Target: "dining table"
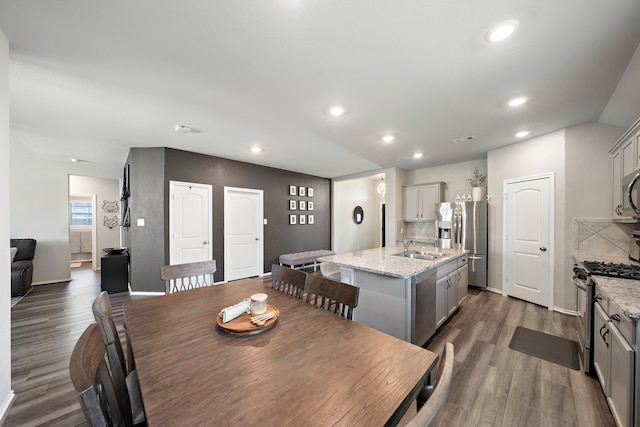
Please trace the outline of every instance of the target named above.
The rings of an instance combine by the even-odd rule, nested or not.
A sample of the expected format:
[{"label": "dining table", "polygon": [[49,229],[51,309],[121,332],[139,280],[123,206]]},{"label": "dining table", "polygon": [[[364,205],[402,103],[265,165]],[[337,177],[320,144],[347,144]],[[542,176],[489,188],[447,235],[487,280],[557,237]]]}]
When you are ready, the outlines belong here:
[{"label": "dining table", "polygon": [[[437,354],[312,305],[274,289],[263,279],[252,278],[128,302],[122,306],[133,353],[148,426],[244,425],[249,426],[371,426],[396,425],[429,379],[438,359]],[[217,319],[221,309],[238,303],[256,293],[267,293],[267,303],[279,311],[277,320],[264,328],[237,334],[219,326]]]}]

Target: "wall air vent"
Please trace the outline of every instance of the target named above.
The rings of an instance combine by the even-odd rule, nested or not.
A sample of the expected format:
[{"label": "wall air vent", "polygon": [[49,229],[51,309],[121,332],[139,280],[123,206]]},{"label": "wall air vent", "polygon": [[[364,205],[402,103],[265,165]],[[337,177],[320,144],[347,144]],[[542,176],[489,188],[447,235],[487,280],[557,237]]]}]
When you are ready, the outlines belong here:
[{"label": "wall air vent", "polygon": [[476,137],[472,135],[471,136],[467,136],[459,138],[453,139],[452,142],[457,143],[467,142],[472,140],[476,139]]}]

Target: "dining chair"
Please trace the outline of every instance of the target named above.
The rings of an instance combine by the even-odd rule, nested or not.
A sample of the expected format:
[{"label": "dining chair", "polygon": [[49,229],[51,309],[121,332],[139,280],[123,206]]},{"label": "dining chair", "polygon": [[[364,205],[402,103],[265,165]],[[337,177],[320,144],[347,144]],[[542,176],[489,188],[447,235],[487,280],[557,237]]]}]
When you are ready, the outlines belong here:
[{"label": "dining chair", "polygon": [[358,305],[359,287],[330,279],[325,277],[314,275],[307,275],[305,284],[306,302],[337,314],[351,320],[353,319],[353,311]]},{"label": "dining chair", "polygon": [[305,272],[291,268],[275,264],[273,264],[271,269],[272,285],[273,288],[298,299],[302,299],[307,275]]},{"label": "dining chair", "polygon": [[405,425],[408,427],[435,427],[439,425],[442,415],[442,411],[445,405],[449,392],[453,376],[454,364],[454,347],[452,343],[446,342],[441,357],[437,370],[437,378],[435,384],[431,387],[426,387],[420,395],[418,401],[422,398],[426,398],[425,402],[417,412],[414,418]]},{"label": "dining chair", "polygon": [[166,288],[165,292],[168,294],[202,287],[209,286],[214,284],[214,274],[216,271],[216,260],[203,261],[190,263],[169,265],[161,266],[161,278],[165,283]]},{"label": "dining chair", "polygon": [[92,305],[92,311],[106,349],[108,365],[124,419],[134,424],[139,424],[145,420],[145,416],[139,384],[128,333],[125,328],[127,341],[128,356],[125,360],[122,344],[112,317],[113,311],[107,291],[102,291],[94,301]]},{"label": "dining chair", "polygon": [[69,365],[69,372],[72,383],[79,396],[80,401],[87,423],[91,426],[126,425],[111,377],[105,361],[106,348],[97,324],[93,323],[86,328],[76,343],[72,352]]}]

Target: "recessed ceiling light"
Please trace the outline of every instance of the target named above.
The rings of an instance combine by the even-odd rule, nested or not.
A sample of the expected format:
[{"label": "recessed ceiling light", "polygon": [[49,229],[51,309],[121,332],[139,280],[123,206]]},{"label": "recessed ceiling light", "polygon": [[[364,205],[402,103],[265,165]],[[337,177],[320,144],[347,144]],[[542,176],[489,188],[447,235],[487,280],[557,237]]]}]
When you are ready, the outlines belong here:
[{"label": "recessed ceiling light", "polygon": [[511,99],[508,103],[508,105],[512,107],[519,106],[527,102],[528,98],[524,96],[520,96],[522,97],[518,97]]},{"label": "recessed ceiling light", "polygon": [[190,127],[178,124],[177,124],[174,129],[175,132],[185,134],[191,132],[192,129]]},{"label": "recessed ceiling light", "polygon": [[346,111],[345,107],[344,107],[340,105],[336,105],[332,107],[331,107],[328,113],[335,117],[338,117],[344,115]]},{"label": "recessed ceiling light", "polygon": [[497,25],[487,32],[485,36],[485,40],[492,43],[501,41],[507,38],[512,35],[519,25],[518,21],[514,20],[508,20]]},{"label": "recessed ceiling light", "polygon": [[521,131],[515,134],[516,137],[521,138],[525,137],[530,134],[530,131]]},{"label": "recessed ceiling light", "polygon": [[252,152],[256,154],[258,154],[262,152],[262,148],[257,146],[253,146],[251,149]]},{"label": "recessed ceiling light", "polygon": [[413,158],[418,159],[422,158],[423,156],[424,155],[420,152],[418,152],[413,154]]},{"label": "recessed ceiling light", "polygon": [[78,162],[78,159],[74,158],[73,158],[69,160],[71,160],[71,162]]},{"label": "recessed ceiling light", "polygon": [[382,141],[385,143],[392,143],[395,139],[394,135],[390,134],[388,134],[382,137]]}]

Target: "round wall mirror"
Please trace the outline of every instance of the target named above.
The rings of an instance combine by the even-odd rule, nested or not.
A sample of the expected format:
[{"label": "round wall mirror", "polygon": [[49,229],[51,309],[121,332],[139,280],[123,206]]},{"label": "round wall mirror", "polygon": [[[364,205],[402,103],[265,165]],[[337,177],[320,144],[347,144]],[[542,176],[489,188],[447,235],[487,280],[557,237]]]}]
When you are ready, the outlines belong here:
[{"label": "round wall mirror", "polygon": [[363,220],[364,214],[363,210],[361,206],[357,206],[354,208],[353,215],[353,219],[356,224],[361,224]]}]

